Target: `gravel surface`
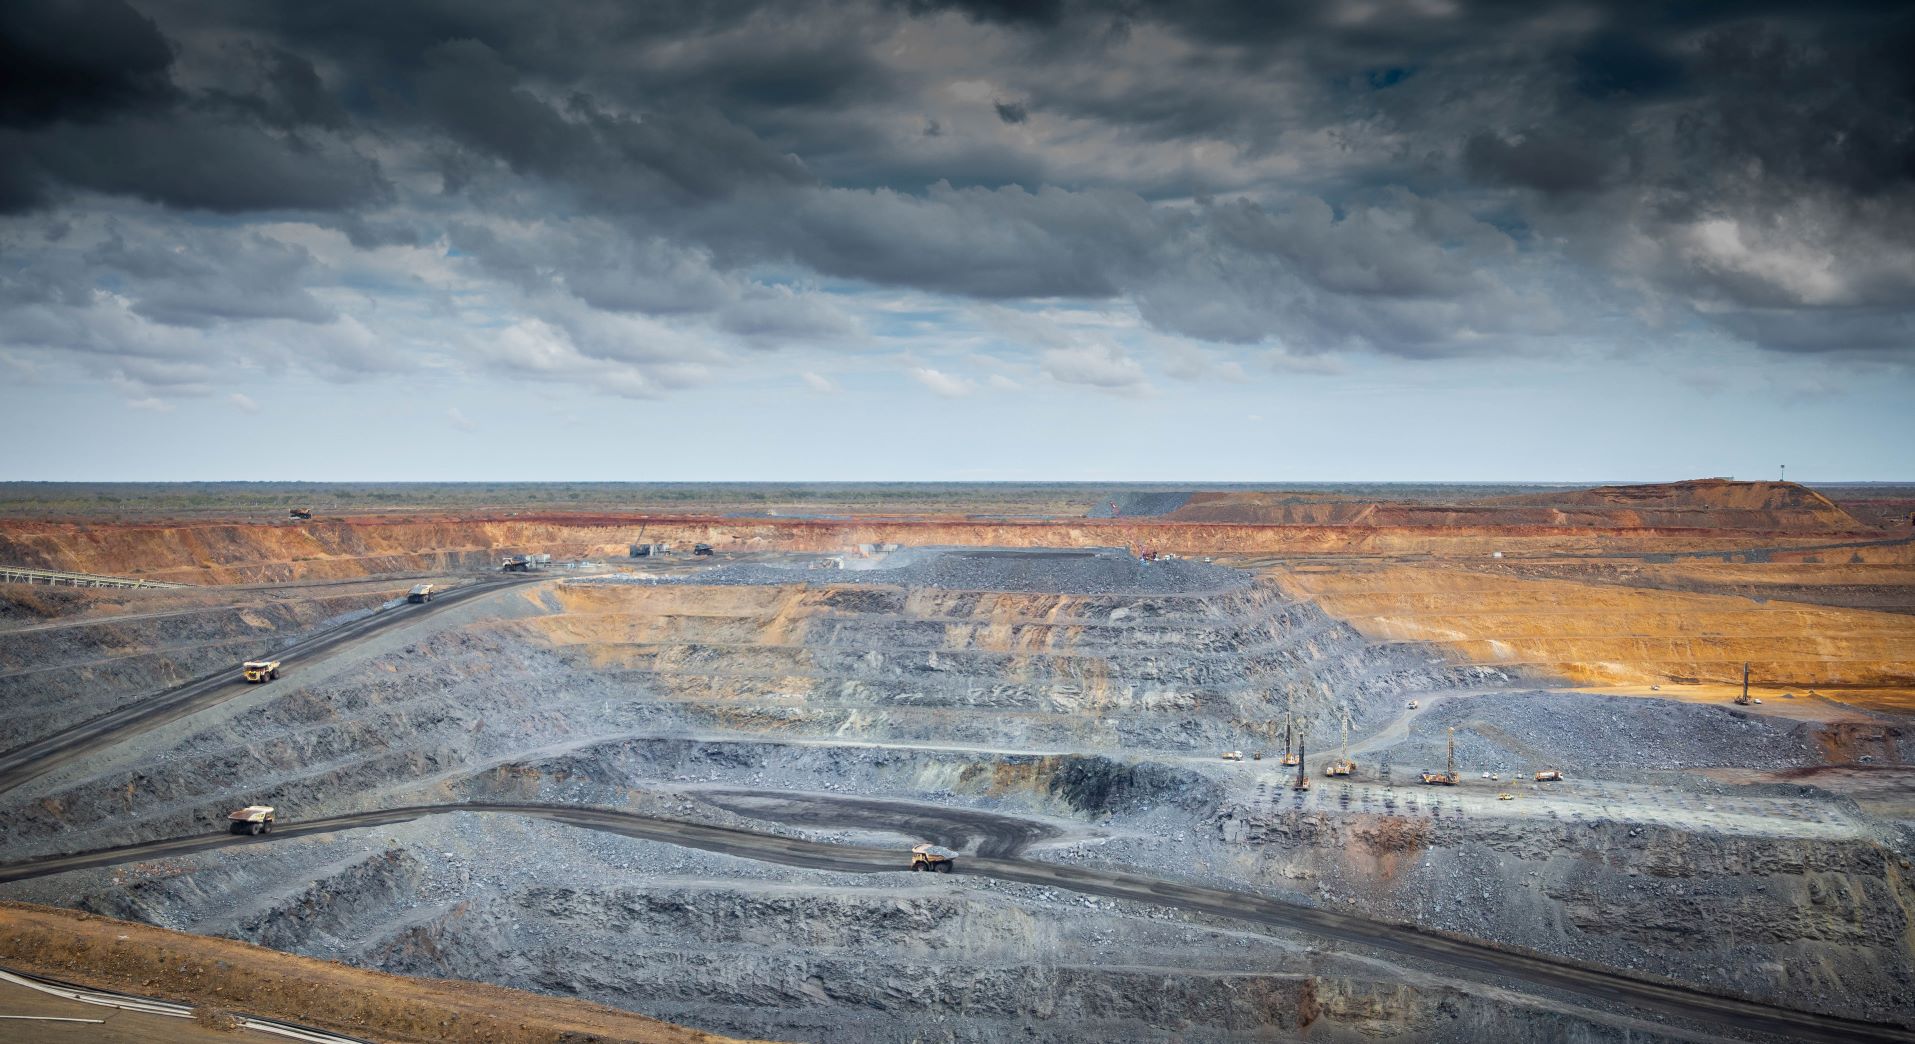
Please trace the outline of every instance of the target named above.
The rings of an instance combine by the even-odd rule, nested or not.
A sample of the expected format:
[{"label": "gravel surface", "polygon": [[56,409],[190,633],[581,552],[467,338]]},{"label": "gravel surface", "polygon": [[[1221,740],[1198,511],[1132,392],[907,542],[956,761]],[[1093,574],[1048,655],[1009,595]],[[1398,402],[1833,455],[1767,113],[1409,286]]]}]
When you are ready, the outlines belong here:
[{"label": "gravel surface", "polygon": [[1820,764],[1824,760],[1809,726],[1790,720],[1742,713],[1730,708],[1660,700],[1572,693],[1532,692],[1495,694],[1445,703],[1412,720],[1412,739],[1391,753],[1394,761],[1405,769],[1443,768],[1446,727],[1455,726],[1458,766],[1485,771],[1561,767],[1583,776],[1630,775],[1639,770],[1715,767],[1780,768]]},{"label": "gravel surface", "polygon": [[666,577],[614,576],[581,581],[592,583],[672,583],[698,585],[779,585],[803,582],[886,585],[937,589],[1087,594],[1183,594],[1245,588],[1254,581],[1250,574],[1231,568],[1185,559],[1145,562],[1120,549],[919,548],[890,553],[876,560],[850,560],[843,569],[816,569],[759,564],[720,565],[694,574]]},{"label": "gravel surface", "polygon": [[1093,518],[1160,516],[1169,514],[1184,506],[1193,494],[1189,492],[1120,492],[1100,496],[1086,516]]}]

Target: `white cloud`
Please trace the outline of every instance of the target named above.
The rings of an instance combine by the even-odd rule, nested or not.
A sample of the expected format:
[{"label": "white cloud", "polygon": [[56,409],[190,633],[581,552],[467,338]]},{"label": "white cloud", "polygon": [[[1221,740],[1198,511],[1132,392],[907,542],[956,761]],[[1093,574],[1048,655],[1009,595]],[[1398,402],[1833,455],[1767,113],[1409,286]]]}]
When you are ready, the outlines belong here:
[{"label": "white cloud", "polygon": [[966,396],[975,391],[976,385],[968,379],[944,373],[936,369],[927,367],[915,367],[910,372],[913,378],[939,395],[948,398],[957,398]]},{"label": "white cloud", "polygon": [[25,383],[37,378],[40,365],[33,360],[14,352],[0,350],[0,364],[4,364],[11,372],[10,380],[16,383]]},{"label": "white cloud", "polygon": [[456,407],[448,408],[447,415],[449,423],[455,428],[462,431],[475,431],[478,425],[467,417],[461,410]]},{"label": "white cloud", "polygon": [[[1326,354],[1294,354],[1274,348],[1263,356],[1272,371],[1278,372],[1325,376],[1343,375],[1347,370],[1345,363],[1338,357]],[[1229,379],[1248,379],[1242,368],[1233,363],[1236,368],[1236,376]]]},{"label": "white cloud", "polygon": [[1082,384],[1113,391],[1137,391],[1146,385],[1147,377],[1141,365],[1110,344],[1084,344],[1071,347],[1049,349],[1041,354],[1040,361],[1046,373],[1060,382]]},{"label": "white cloud", "polygon": [[1162,364],[1163,372],[1172,379],[1183,381],[1195,381],[1207,375],[1212,371],[1210,361],[1202,350],[1192,344],[1172,344],[1166,351],[1167,358]]},{"label": "white cloud", "polygon": [[1014,392],[1024,390],[1024,386],[1019,382],[1001,374],[992,374],[988,380],[989,386],[997,390]]},{"label": "white cloud", "polygon": [[820,394],[834,394],[839,390],[836,384],[829,379],[813,371],[806,371],[801,374],[801,378],[804,384],[813,391]]},{"label": "white cloud", "polygon": [[258,414],[261,409],[260,405],[252,398],[242,393],[235,392],[228,396],[228,401],[243,412],[250,414]]}]

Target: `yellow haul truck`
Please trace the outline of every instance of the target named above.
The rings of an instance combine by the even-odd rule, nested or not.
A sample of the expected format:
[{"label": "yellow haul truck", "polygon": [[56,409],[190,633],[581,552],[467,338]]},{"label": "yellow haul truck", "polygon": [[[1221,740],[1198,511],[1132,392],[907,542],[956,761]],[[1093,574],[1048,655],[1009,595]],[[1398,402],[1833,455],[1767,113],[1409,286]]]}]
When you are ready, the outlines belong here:
[{"label": "yellow haul truck", "polygon": [[933,844],[921,844],[912,849],[912,870],[950,873],[959,853],[951,849]]},{"label": "yellow haul truck", "polygon": [[235,834],[257,835],[271,831],[275,818],[275,809],[271,806],[253,805],[229,813],[228,818],[230,831]]},{"label": "yellow haul truck", "polygon": [[281,661],[249,661],[243,664],[243,676],[245,681],[249,683],[262,683],[278,679]]}]

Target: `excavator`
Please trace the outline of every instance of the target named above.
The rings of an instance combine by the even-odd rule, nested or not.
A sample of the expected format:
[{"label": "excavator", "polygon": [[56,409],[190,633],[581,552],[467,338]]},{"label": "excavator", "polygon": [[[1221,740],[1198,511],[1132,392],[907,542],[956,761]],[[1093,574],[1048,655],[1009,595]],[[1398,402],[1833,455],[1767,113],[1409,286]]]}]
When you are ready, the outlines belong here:
[{"label": "excavator", "polygon": [[1341,724],[1341,752],[1338,759],[1330,762],[1325,768],[1325,775],[1329,777],[1346,777],[1352,775],[1356,768],[1355,764],[1348,756],[1348,743],[1349,721],[1347,714],[1343,718]]},{"label": "excavator", "polygon": [[1420,774],[1421,782],[1428,785],[1436,785],[1453,786],[1459,784],[1460,778],[1455,769],[1454,756],[1454,727],[1448,729],[1448,755],[1446,771],[1442,773],[1425,771]]}]

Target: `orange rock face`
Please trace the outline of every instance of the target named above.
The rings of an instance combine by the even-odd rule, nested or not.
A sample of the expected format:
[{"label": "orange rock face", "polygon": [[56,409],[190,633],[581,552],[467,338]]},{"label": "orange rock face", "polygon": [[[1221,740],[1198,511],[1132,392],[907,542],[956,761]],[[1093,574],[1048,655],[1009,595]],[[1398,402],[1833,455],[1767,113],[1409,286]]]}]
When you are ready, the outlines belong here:
[{"label": "orange rock face", "polygon": [[1487,558],[1499,552],[1514,555],[1584,555],[1706,553],[1735,556],[1813,556],[1844,535],[1852,538],[1844,554],[1882,562],[1915,564],[1911,541],[1881,534],[1755,533],[1740,530],[1554,525],[1313,525],[1209,523],[1133,519],[1008,522],[926,519],[892,520],[742,520],[725,518],[554,516],[495,519],[369,517],[294,524],[217,522],[114,524],[0,521],[0,563],[211,584],[342,578],[384,573],[484,567],[502,553],[535,549],[559,558],[622,557],[637,535],[683,547],[706,541],[722,551],[769,550],[835,552],[865,544],[1037,547],[1146,546],[1185,555]]},{"label": "orange rock face", "polygon": [[[1289,594],[1310,599],[1376,641],[1429,641],[1450,650],[1461,661],[1494,664],[1587,686],[1668,687],[1664,695],[1721,697],[1740,682],[1745,662],[1759,693],[1805,695],[1812,689],[1833,699],[1905,708],[1915,706],[1915,614],[1524,575],[1520,567],[1492,571],[1448,565],[1390,565],[1274,571]],[[1820,572],[1803,566],[1734,566],[1741,574],[1768,569],[1776,582],[1807,581],[1810,592]],[[1906,585],[1914,578],[1899,570],[1890,577]],[[1706,568],[1691,565],[1686,576],[1707,576]]]}]

